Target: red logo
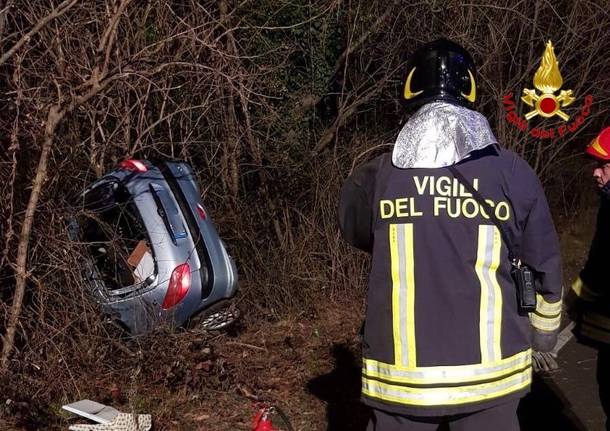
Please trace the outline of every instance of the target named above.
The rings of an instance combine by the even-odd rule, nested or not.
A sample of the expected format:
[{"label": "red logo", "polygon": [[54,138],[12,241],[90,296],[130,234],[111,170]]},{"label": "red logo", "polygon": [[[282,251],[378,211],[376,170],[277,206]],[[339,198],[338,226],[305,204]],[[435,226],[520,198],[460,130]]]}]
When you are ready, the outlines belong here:
[{"label": "red logo", "polygon": [[[593,95],[588,95],[584,97],[584,102],[577,115],[570,121],[555,127],[550,127],[546,128],[540,126],[530,127],[529,122],[525,117],[520,116],[517,112],[517,107],[513,92],[510,92],[503,97],[503,102],[506,121],[518,129],[522,132],[527,133],[531,136],[538,139],[555,139],[560,138],[577,131],[584,123],[586,119],[591,113],[591,109],[593,102]],[[546,100],[543,100],[540,107],[544,112]],[[551,99],[550,103],[554,103]],[[554,105],[551,109],[555,109]]]},{"label": "red logo", "polygon": [[[503,99],[506,120],[523,132],[527,132],[530,136],[540,139],[554,139],[562,137],[569,133],[573,133],[580,128],[590,114],[593,101],[593,97],[589,95],[585,96],[584,103],[577,116],[573,118],[562,109],[571,105],[576,100],[572,90],[562,90],[563,81],[552,43],[548,40],[539,67],[534,76],[533,82],[535,89],[524,88],[520,100],[531,108],[523,117],[519,116],[516,111],[516,103],[512,91],[505,95]],[[559,117],[566,123],[556,127],[547,128],[541,127],[529,127],[529,120],[537,116],[544,118]]]}]

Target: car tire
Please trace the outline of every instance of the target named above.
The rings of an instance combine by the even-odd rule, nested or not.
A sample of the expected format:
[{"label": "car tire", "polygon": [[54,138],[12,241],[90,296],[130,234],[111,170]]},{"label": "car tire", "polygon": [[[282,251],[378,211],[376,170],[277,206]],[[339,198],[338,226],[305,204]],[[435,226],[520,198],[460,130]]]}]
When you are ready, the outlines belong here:
[{"label": "car tire", "polygon": [[241,316],[241,313],[235,302],[231,300],[223,300],[205,309],[197,315],[195,325],[200,329],[207,331],[224,331],[234,326]]}]

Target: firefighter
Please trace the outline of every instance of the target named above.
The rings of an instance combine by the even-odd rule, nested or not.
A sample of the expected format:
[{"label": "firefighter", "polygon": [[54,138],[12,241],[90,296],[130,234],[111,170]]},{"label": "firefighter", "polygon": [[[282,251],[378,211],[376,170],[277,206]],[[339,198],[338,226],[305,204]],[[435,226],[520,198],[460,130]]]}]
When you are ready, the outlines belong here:
[{"label": "firefighter", "polygon": [[[407,108],[417,109],[399,133],[392,150],[355,169],[342,186],[338,215],[342,236],[354,246],[372,254],[363,339],[362,401],[374,409],[368,431],[435,430],[440,424],[454,430],[519,430],[516,412],[519,400],[528,392],[532,374],[532,347],[545,352],[553,348],[560,323],[562,281],[558,240],[542,186],[529,165],[516,154],[499,146],[485,117],[473,109],[477,96],[475,64],[467,51],[457,44],[442,38],[421,47],[408,59],[402,90],[402,101]],[[520,315],[512,272],[519,264],[512,265],[509,251],[536,272],[535,313]]]},{"label": "firefighter", "polygon": [[577,334],[580,341],[598,349],[597,378],[602,406],[606,415],[606,429],[610,430],[610,370],[610,290],[606,268],[610,259],[610,192],[610,127],[606,127],[587,147],[586,153],[597,161],[597,165],[593,172],[593,176],[600,193],[600,203],[595,234],[589,252],[588,258],[584,267],[573,286],[569,296],[572,310],[578,323]]}]

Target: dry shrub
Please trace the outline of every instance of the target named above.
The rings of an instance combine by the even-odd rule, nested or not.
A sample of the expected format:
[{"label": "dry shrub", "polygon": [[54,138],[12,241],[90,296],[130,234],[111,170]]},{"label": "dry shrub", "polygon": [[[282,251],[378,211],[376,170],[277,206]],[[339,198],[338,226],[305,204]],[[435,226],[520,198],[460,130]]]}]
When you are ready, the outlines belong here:
[{"label": "dry shrub", "polygon": [[[0,155],[0,215],[2,246],[0,257],[0,327],[6,327],[15,289],[15,273],[19,270],[17,250],[25,213],[45,141],[50,143],[47,178],[37,203],[23,276],[27,283],[25,305],[18,320],[16,350],[4,383],[11,396],[44,402],[72,399],[87,376],[102,370],[108,376],[133,362],[101,323],[80,279],[79,259],[67,237],[65,222],[79,207],[73,197],[91,181],[125,158],[184,159],[194,166],[207,206],[239,267],[243,307],[252,310],[251,317],[309,312],[339,297],[361,297],[367,272],[365,256],[354,253],[340,238],[335,221],[338,189],[352,167],[387,149],[405,116],[398,103],[404,61],[417,45],[444,35],[470,49],[479,66],[480,110],[487,115],[501,143],[526,157],[550,187],[557,207],[568,214],[578,205],[580,164],[574,157],[608,117],[608,2],[571,2],[413,2],[265,1],[187,0],[71,2],[64,14],[44,23],[37,32],[23,39],[59,2],[7,0],[0,3],[0,110],[0,140],[4,150]],[[592,115],[577,133],[555,142],[537,141],[520,134],[503,120],[502,96],[511,90],[517,95],[531,83],[546,41],[550,38],[555,45],[566,88],[574,89],[578,107],[586,93],[596,97]],[[66,110],[48,137],[45,133],[54,106]],[[545,120],[545,128],[557,124]]]}]

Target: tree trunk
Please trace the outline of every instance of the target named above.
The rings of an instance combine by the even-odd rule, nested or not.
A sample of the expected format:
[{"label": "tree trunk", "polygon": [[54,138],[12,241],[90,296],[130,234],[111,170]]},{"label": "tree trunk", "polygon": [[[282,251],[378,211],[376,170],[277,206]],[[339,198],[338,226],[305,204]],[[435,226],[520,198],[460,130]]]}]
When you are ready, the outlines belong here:
[{"label": "tree trunk", "polygon": [[3,345],[0,363],[0,372],[5,372],[8,366],[8,362],[14,346],[16,330],[25,292],[27,275],[27,258],[28,248],[34,217],[43,184],[46,178],[49,157],[51,150],[55,131],[65,114],[58,105],[53,105],[49,110],[47,118],[42,149],[37,168],[37,172],[32,184],[32,191],[28,202],[19,240],[15,273],[16,277],[16,287],[6,332],[3,338]]}]

